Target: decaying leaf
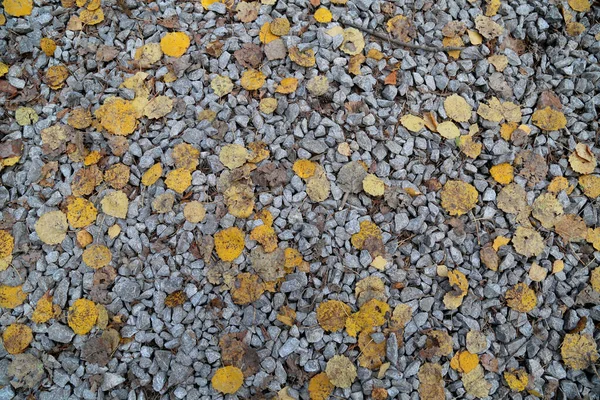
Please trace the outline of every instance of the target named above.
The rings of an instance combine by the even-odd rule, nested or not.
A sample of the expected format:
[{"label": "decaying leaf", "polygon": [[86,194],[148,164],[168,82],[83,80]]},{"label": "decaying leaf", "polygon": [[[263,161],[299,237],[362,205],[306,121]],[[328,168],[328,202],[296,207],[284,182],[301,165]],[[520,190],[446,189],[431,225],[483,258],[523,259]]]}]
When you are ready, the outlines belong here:
[{"label": "decaying leaf", "polygon": [[418,373],[419,385],[419,395],[422,400],[445,400],[444,382],[442,374],[442,369],[441,365],[432,363],[423,363],[420,368]]},{"label": "decaying leaf", "polygon": [[285,258],[284,251],[280,248],[276,247],[274,251],[269,253],[261,247],[257,246],[250,252],[250,263],[255,272],[259,275],[263,282],[272,282],[284,277],[285,275]]},{"label": "decaying leaf", "polygon": [[340,170],[337,177],[337,183],[340,188],[345,192],[354,193],[358,193],[363,189],[362,182],[367,175],[367,171],[365,167],[358,161],[351,161],[343,166]]},{"label": "decaying leaf", "polygon": [[474,186],[465,182],[456,180],[451,180],[446,182],[441,192],[441,203],[443,208],[451,215],[462,215],[474,208],[477,203],[478,197],[478,193]]},{"label": "decaying leaf", "polygon": [[71,306],[68,311],[67,321],[69,326],[77,335],[86,335],[94,326],[98,317],[98,311],[94,302],[86,299],[77,299]]},{"label": "decaying leaf", "polygon": [[503,34],[504,28],[495,22],[490,18],[483,15],[478,15],[475,20],[475,24],[476,28],[482,36],[489,40],[494,39]]},{"label": "decaying leaf", "polygon": [[486,267],[493,271],[497,271],[499,266],[500,260],[496,249],[489,243],[481,248],[480,253],[480,258]]},{"label": "decaying leaf", "polygon": [[212,386],[218,391],[225,394],[232,394],[238,391],[243,384],[244,378],[242,371],[238,368],[233,366],[225,366],[217,370],[211,381]]},{"label": "decaying leaf", "polygon": [[258,275],[247,273],[240,273],[236,278],[234,286],[231,290],[232,298],[235,304],[242,305],[249,304],[259,299],[265,290],[264,284],[258,280],[260,280]]},{"label": "decaying leaf", "polygon": [[514,161],[514,165],[520,168],[519,174],[528,180],[528,186],[532,187],[538,183],[545,180],[548,170],[548,166],[544,158],[540,155],[529,150],[525,150],[518,153]]},{"label": "decaying leaf", "polygon": [[519,283],[505,292],[505,298],[508,306],[512,309],[516,311],[526,313],[532,310],[536,307],[537,303],[537,296],[535,292],[531,289],[524,283]]},{"label": "decaying leaf", "polygon": [[381,366],[385,357],[386,347],[386,342],[384,341],[377,343],[371,338],[371,334],[369,331],[365,330],[358,335],[358,343],[361,353],[358,358],[359,364],[362,367],[370,369],[375,369]]},{"label": "decaying leaf", "polygon": [[153,64],[157,63],[163,57],[163,52],[159,43],[148,43],[135,50],[134,60],[136,60],[138,65],[142,68],[151,68]]},{"label": "decaying leaf", "polygon": [[488,346],[487,336],[483,332],[474,330],[470,330],[466,336],[466,346],[468,351],[473,354],[480,354],[487,350]]},{"label": "decaying leaf", "polygon": [[363,180],[363,188],[365,192],[372,196],[378,197],[379,196],[383,196],[385,191],[385,185],[383,181],[374,174],[367,174]]},{"label": "decaying leaf", "polygon": [[476,397],[483,398],[488,397],[492,385],[485,379],[483,367],[481,365],[477,365],[474,369],[467,373],[464,373],[462,377],[463,386],[468,393]]},{"label": "decaying leaf", "polygon": [[129,200],[124,192],[120,191],[111,191],[104,196],[100,203],[101,203],[102,211],[106,214],[116,218],[126,218],[129,206]]},{"label": "decaying leaf", "polygon": [[448,292],[444,295],[443,301],[445,305],[448,309],[456,309],[462,304],[463,298],[467,295],[468,289],[468,281],[465,275],[461,272],[457,270],[449,271],[448,274],[449,282],[452,288],[452,291]]},{"label": "decaying leaf", "polygon": [[321,202],[325,200],[329,197],[330,191],[330,183],[327,177],[324,169],[321,165],[317,164],[315,168],[315,173],[311,177],[307,179],[306,192],[309,198],[313,201],[317,202]]},{"label": "decaying leaf", "polygon": [[244,377],[252,376],[260,370],[260,358],[256,350],[246,344],[243,340],[243,332],[238,333],[231,333],[223,335],[219,341],[219,346],[221,349],[221,358],[224,365],[232,365],[242,370]]},{"label": "decaying leaf", "polygon": [[581,370],[586,368],[598,360],[599,356],[596,343],[593,337],[587,334],[566,334],[561,347],[561,356],[566,365],[575,370]]},{"label": "decaying leaf", "polygon": [[408,18],[402,15],[397,15],[387,21],[387,31],[393,35],[398,39],[406,43],[410,42],[416,34],[416,29],[412,21]]},{"label": "decaying leaf", "polygon": [[518,369],[516,370],[512,370],[504,372],[503,376],[511,390],[516,391],[523,391],[527,386],[529,382],[529,377],[526,371],[522,369]]},{"label": "decaying leaf", "polygon": [[526,257],[537,257],[543,252],[545,245],[542,236],[534,229],[529,227],[519,226],[516,230],[512,240],[516,252]]},{"label": "decaying leaf", "polygon": [[389,309],[389,305],[376,299],[373,299],[361,306],[358,312],[352,313],[346,320],[346,330],[349,335],[355,337],[361,331],[366,330],[370,330],[375,327],[383,325],[385,322],[385,316]]},{"label": "decaying leaf", "polygon": [[188,300],[187,296],[183,290],[177,290],[167,295],[164,302],[165,306],[170,308],[174,308],[182,305]]},{"label": "decaying leaf", "polygon": [[279,311],[277,315],[277,320],[281,322],[290,327],[294,325],[296,320],[296,311],[291,308],[287,306],[282,306]]},{"label": "decaying leaf", "polygon": [[249,159],[250,155],[247,149],[243,146],[236,144],[232,144],[223,146],[219,154],[219,159],[223,165],[230,169],[238,168],[244,165]]},{"label": "decaying leaf", "polygon": [[532,216],[538,220],[539,220],[543,227],[550,230],[554,225],[558,217],[563,214],[563,208],[554,195],[548,193],[544,193],[535,200],[532,206]]},{"label": "decaying leaf", "polygon": [[15,355],[8,367],[7,371],[8,375],[12,378],[10,382],[11,386],[15,388],[22,388],[31,389],[38,387],[45,375],[44,363],[31,354],[27,353]]},{"label": "decaying leaf", "polygon": [[327,400],[335,387],[331,382],[325,372],[321,372],[310,379],[308,386],[308,390],[311,400]]},{"label": "decaying leaf", "polygon": [[314,96],[321,96],[327,93],[329,89],[329,81],[327,77],[323,75],[317,75],[309,80],[306,85],[306,89]]},{"label": "decaying leaf", "polygon": [[[222,97],[230,93],[233,89],[233,83],[229,77],[221,75],[218,75],[211,80],[211,87],[217,96]],[[242,4],[249,4],[244,2]]]},{"label": "decaying leaf", "polygon": [[464,135],[457,137],[455,141],[457,145],[464,154],[473,159],[477,158],[481,154],[482,148],[482,144],[473,140],[473,135],[469,134],[470,135]]},{"label": "decaying leaf", "polygon": [[234,216],[240,218],[247,218],[252,214],[255,204],[254,193],[251,187],[242,183],[233,183],[224,193],[225,203],[228,208],[228,212]]},{"label": "decaying leaf", "polygon": [[562,129],[566,127],[567,121],[565,115],[560,111],[555,109],[548,106],[542,109],[538,109],[534,112],[532,116],[532,120],[533,124],[543,130],[548,131],[554,131]]},{"label": "decaying leaf", "polygon": [[326,371],[325,371],[329,380],[334,386],[342,388],[349,388],[357,376],[356,368],[352,362],[348,357],[341,355],[336,355],[327,362]]},{"label": "decaying leaf", "polygon": [[564,214],[557,217],[555,221],[555,232],[560,235],[564,243],[584,240],[587,236],[587,227],[583,218],[575,214]]},{"label": "decaying leaf", "polygon": [[351,315],[351,307],[338,300],[328,300],[320,303],[317,309],[317,320],[319,324],[325,331],[334,332],[344,328],[345,327],[346,319]]},{"label": "decaying leaf", "polygon": [[380,229],[373,222],[365,220],[360,222],[360,229],[358,233],[352,235],[351,240],[352,245],[357,249],[361,250],[365,248],[365,243],[368,238],[373,238],[377,240],[382,240],[382,234]]},{"label": "decaying leaf", "polygon": [[427,334],[427,340],[425,344],[425,348],[421,350],[419,354],[423,357],[429,359],[435,357],[447,356],[453,351],[452,338],[447,332],[439,330],[430,330]]},{"label": "decaying leaf", "polygon": [[596,175],[581,175],[578,180],[579,184],[582,188],[585,195],[592,199],[600,197],[600,176]]},{"label": "decaying leaf", "polygon": [[170,97],[166,96],[156,96],[149,101],[145,106],[143,110],[143,114],[148,118],[152,119],[156,119],[164,117],[172,111],[174,102]]},{"label": "decaying leaf", "polygon": [[26,325],[18,323],[14,323],[5,328],[2,338],[4,347],[9,354],[18,354],[23,352],[29,345],[33,339],[32,330]]},{"label": "decaying leaf", "polygon": [[347,54],[352,55],[356,55],[362,52],[365,46],[364,36],[358,29],[354,28],[346,28],[343,32],[343,41],[340,47],[341,50]]},{"label": "decaying leaf", "polygon": [[518,214],[523,212],[528,209],[528,206],[526,198],[527,195],[524,189],[519,185],[515,183],[511,183],[503,188],[498,195],[497,200],[498,208],[507,213]]}]

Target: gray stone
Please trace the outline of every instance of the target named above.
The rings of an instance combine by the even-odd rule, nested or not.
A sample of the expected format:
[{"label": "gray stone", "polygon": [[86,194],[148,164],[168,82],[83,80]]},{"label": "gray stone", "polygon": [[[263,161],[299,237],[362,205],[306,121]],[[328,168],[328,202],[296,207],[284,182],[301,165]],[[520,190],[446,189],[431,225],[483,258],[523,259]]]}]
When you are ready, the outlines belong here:
[{"label": "gray stone", "polygon": [[65,325],[63,325],[55,321],[48,329],[48,336],[50,340],[60,343],[70,343],[75,335],[71,328]]}]

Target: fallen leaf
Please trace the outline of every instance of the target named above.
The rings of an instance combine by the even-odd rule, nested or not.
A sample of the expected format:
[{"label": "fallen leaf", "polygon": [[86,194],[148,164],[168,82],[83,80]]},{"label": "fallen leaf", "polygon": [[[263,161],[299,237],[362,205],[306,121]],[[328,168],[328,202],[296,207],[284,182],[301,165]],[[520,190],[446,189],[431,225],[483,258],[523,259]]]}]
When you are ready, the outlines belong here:
[{"label": "fallen leaf", "polygon": [[572,369],[579,370],[585,369],[599,359],[596,342],[589,334],[566,334],[561,347],[561,355],[564,363]]},{"label": "fallen leaf", "polygon": [[67,217],[60,211],[51,211],[42,215],[35,224],[35,229],[40,240],[46,244],[52,245],[61,243],[65,239],[68,226]]},{"label": "fallen leaf", "polygon": [[228,394],[232,394],[238,391],[244,382],[244,377],[242,372],[239,368],[232,366],[226,366],[218,369],[215,374],[211,379],[211,383],[214,389],[221,393]]},{"label": "fallen leaf", "polygon": [[67,321],[70,328],[78,335],[86,335],[94,326],[98,317],[98,311],[94,302],[86,299],[77,299],[68,310]]},{"label": "fallen leaf", "polygon": [[462,181],[455,180],[446,182],[441,192],[441,203],[443,208],[451,215],[462,215],[474,208],[477,203],[478,197],[478,193],[474,186]]},{"label": "fallen leaf", "polygon": [[214,236],[216,253],[223,261],[234,261],[242,252],[245,245],[245,240],[243,232],[238,227],[232,227],[216,232]]},{"label": "fallen leaf", "polygon": [[456,94],[454,94],[444,99],[444,108],[447,116],[457,122],[467,122],[471,117],[472,109],[470,105],[468,104],[464,98]]},{"label": "fallen leaf", "polygon": [[190,45],[190,37],[186,33],[182,32],[169,32],[161,39],[160,44],[161,49],[164,54],[168,56],[177,58],[182,56],[186,52]]},{"label": "fallen leaf", "polygon": [[26,325],[18,323],[11,323],[4,331],[2,338],[4,347],[7,352],[14,355],[21,353],[27,348],[33,339],[32,330]]},{"label": "fallen leaf", "polygon": [[525,313],[529,312],[535,308],[537,304],[537,296],[535,292],[531,289],[524,283],[518,283],[518,284],[507,290],[505,294],[505,298],[508,306],[512,309],[519,312]]},{"label": "fallen leaf", "polygon": [[327,400],[333,391],[335,387],[331,382],[325,372],[320,372],[322,373],[317,374],[311,378],[308,385],[308,389],[309,395],[311,400]]},{"label": "fallen leaf", "polygon": [[356,368],[347,356],[336,355],[327,362],[326,371],[325,371],[329,380],[334,386],[342,388],[349,388],[357,376]]}]

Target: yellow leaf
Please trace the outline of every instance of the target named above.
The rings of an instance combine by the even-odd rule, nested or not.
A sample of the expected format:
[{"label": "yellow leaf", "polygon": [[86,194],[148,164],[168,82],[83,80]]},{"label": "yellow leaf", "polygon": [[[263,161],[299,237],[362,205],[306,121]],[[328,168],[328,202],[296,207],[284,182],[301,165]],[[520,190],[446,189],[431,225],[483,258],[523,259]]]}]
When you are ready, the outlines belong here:
[{"label": "yellow leaf", "polygon": [[34,323],[40,324],[45,323],[51,319],[58,317],[60,313],[60,307],[53,303],[53,297],[47,293],[38,300],[35,309],[33,313],[31,318]]},{"label": "yellow leaf", "polygon": [[256,227],[251,231],[250,238],[255,241],[259,242],[263,247],[265,252],[268,253],[275,251],[278,248],[277,243],[277,236],[272,226],[267,225],[263,224]]},{"label": "yellow leaf", "polygon": [[460,135],[460,131],[458,127],[451,121],[445,121],[437,125],[437,132],[443,137],[447,139],[455,139],[459,137]]},{"label": "yellow leaf", "polygon": [[233,89],[233,83],[228,76],[221,75],[217,75],[216,77],[212,79],[211,83],[211,87],[217,96],[222,97],[230,93]]},{"label": "yellow leaf", "polygon": [[311,378],[308,385],[308,389],[310,400],[327,400],[335,387],[330,381],[326,373],[322,372]]},{"label": "yellow leaf", "polygon": [[599,357],[597,350],[597,346],[594,338],[587,334],[566,334],[561,347],[561,355],[565,364],[571,368],[577,370],[581,370],[586,368],[597,361]]},{"label": "yellow leaf", "polygon": [[278,93],[285,94],[290,94],[296,91],[298,84],[298,78],[289,77],[288,78],[284,78],[277,87],[275,91]]},{"label": "yellow leaf", "polygon": [[247,273],[239,273],[237,276],[231,292],[232,298],[235,304],[242,305],[249,304],[259,299],[265,290],[265,285],[259,281],[258,275]]},{"label": "yellow leaf", "polygon": [[349,336],[355,337],[361,331],[366,329],[370,330],[371,328],[380,326],[385,323],[385,316],[390,308],[388,304],[376,299],[372,299],[360,307],[359,311],[352,314],[346,319],[346,330]]},{"label": "yellow leaf", "polygon": [[316,170],[317,164],[309,160],[300,159],[295,162],[292,168],[295,173],[302,179],[307,179],[313,176]]},{"label": "yellow leaf", "polygon": [[479,365],[479,358],[477,354],[473,354],[468,351],[464,350],[455,354],[451,360],[450,366],[457,371],[463,373],[468,373],[474,369]]},{"label": "yellow leaf", "polygon": [[143,112],[146,117],[152,119],[156,119],[161,118],[165,116],[172,111],[173,105],[173,100],[166,96],[156,96],[145,105]]},{"label": "yellow leaf", "polygon": [[244,377],[241,369],[233,366],[226,366],[218,369],[215,374],[211,380],[211,383],[215,390],[221,393],[228,394],[232,394],[238,391],[244,382]]},{"label": "yellow leaf", "polygon": [[356,249],[361,250],[364,248],[365,241],[369,238],[381,239],[382,235],[381,231],[377,225],[370,221],[360,221],[360,228],[359,232],[352,235],[351,238],[351,243]]},{"label": "yellow leaf", "polygon": [[590,10],[591,5],[589,0],[568,0],[568,3],[571,8],[575,11],[580,12],[586,12]]},{"label": "yellow leaf", "polygon": [[266,114],[272,114],[277,108],[278,103],[277,99],[270,97],[266,98],[261,99],[259,106],[261,112],[265,113]]},{"label": "yellow leaf", "polygon": [[472,30],[468,30],[467,32],[471,44],[476,46],[482,44],[483,40],[482,35],[477,32]]},{"label": "yellow leaf", "polygon": [[343,41],[340,47],[341,50],[347,54],[351,55],[355,55],[361,53],[365,46],[364,36],[358,29],[354,28],[345,28],[343,35]]},{"label": "yellow leaf", "polygon": [[0,307],[3,308],[13,309],[22,304],[27,297],[27,295],[22,290],[22,286],[10,286],[0,285]]},{"label": "yellow leaf", "polygon": [[165,55],[178,58],[182,56],[186,52],[190,45],[190,37],[186,33],[182,32],[169,32],[161,39],[160,44],[161,49]]},{"label": "yellow leaf", "polygon": [[192,176],[190,170],[183,168],[178,168],[167,173],[165,181],[166,186],[171,189],[180,194],[184,193],[190,186],[192,182]]},{"label": "yellow leaf", "polygon": [[136,112],[131,101],[129,101],[119,98],[113,97],[106,100],[102,106],[96,110],[94,114],[104,129],[113,134],[124,136],[131,134],[135,129],[137,125]]},{"label": "yellow leaf", "polygon": [[500,0],[486,0],[487,5],[486,9],[485,16],[490,17],[495,16],[500,8],[501,2]]},{"label": "yellow leaf", "polygon": [[569,36],[574,37],[581,35],[585,31],[585,27],[586,26],[581,23],[577,22],[570,22],[566,23],[566,31]]},{"label": "yellow leaf", "polygon": [[480,354],[486,351],[488,347],[487,335],[480,331],[475,330],[471,330],[467,333],[466,340],[466,344],[467,350],[471,353],[476,354]]},{"label": "yellow leaf", "polygon": [[560,260],[555,260],[553,264],[552,273],[553,274],[555,274],[564,270],[564,261]]},{"label": "yellow leaf", "polygon": [[6,328],[2,336],[4,347],[9,354],[19,354],[23,352],[29,345],[33,339],[32,330],[26,325],[17,323],[13,323]]},{"label": "yellow leaf", "polygon": [[30,15],[32,11],[33,7],[33,0],[4,0],[3,3],[4,10],[7,15],[17,17],[22,17]]},{"label": "yellow leaf", "polygon": [[[464,42],[460,36],[449,38],[451,37],[444,37],[442,41],[443,46],[448,47],[460,47],[464,46]],[[460,56],[460,50],[450,50],[452,51],[448,51],[448,55],[454,59],[458,59]]]},{"label": "yellow leaf", "polygon": [[64,213],[60,211],[50,211],[50,212],[43,214],[35,224],[35,229],[37,234],[41,241],[47,244],[58,244],[62,242],[66,236],[66,234],[68,227],[67,219]]},{"label": "yellow leaf", "polygon": [[444,104],[444,108],[447,116],[457,122],[467,122],[471,117],[472,110],[471,106],[467,103],[465,99],[455,93],[445,99]]},{"label": "yellow leaf", "polygon": [[280,309],[279,313],[277,315],[277,320],[283,323],[288,326],[292,327],[295,323],[296,317],[296,311],[287,306],[282,306]]},{"label": "yellow leaf", "polygon": [[524,390],[529,382],[529,377],[526,371],[522,369],[513,370],[504,372],[504,377],[507,383],[511,390],[519,392]]},{"label": "yellow leaf", "polygon": [[243,232],[238,227],[232,227],[216,232],[214,236],[215,248],[218,256],[224,261],[233,261],[240,255],[241,255],[245,245],[245,240]]},{"label": "yellow leaf", "polygon": [[400,40],[406,43],[410,42],[413,35],[414,37],[415,29],[411,20],[406,17],[402,15],[397,15],[387,21],[387,31]]},{"label": "yellow leaf", "polygon": [[130,174],[130,168],[122,163],[113,164],[109,169],[105,171],[104,176],[104,181],[109,184],[112,188],[116,189],[120,189],[124,188],[127,184],[129,180]]},{"label": "yellow leaf", "polygon": [[540,282],[544,280],[546,278],[547,274],[547,270],[536,263],[534,262],[531,266],[528,272],[528,275],[531,280],[536,282]]},{"label": "yellow leaf", "polygon": [[7,74],[9,70],[9,66],[6,64],[2,62],[0,62],[0,77],[2,77]]},{"label": "yellow leaf", "polygon": [[497,251],[498,251],[500,247],[507,245],[510,241],[510,239],[503,236],[499,236],[495,238],[492,246],[496,252]]},{"label": "yellow leaf", "polygon": [[473,141],[473,135],[464,135],[457,138],[456,142],[458,146],[464,154],[473,159],[477,158],[480,154],[482,149],[482,144],[477,142]]},{"label": "yellow leaf", "polygon": [[504,28],[490,18],[483,15],[478,15],[475,20],[475,24],[476,28],[482,36],[489,40],[496,38],[504,33]]},{"label": "yellow leaf", "polygon": [[583,175],[579,177],[578,181],[583,190],[584,194],[592,199],[598,198],[600,195],[600,176],[596,175]]},{"label": "yellow leaf", "polygon": [[148,43],[136,49],[134,57],[138,64],[142,68],[150,68],[154,64],[158,62],[163,57],[163,52],[159,43]]},{"label": "yellow leaf", "polygon": [[456,180],[452,180],[447,182],[446,183],[441,192],[441,203],[443,208],[451,215],[455,215],[459,216],[465,214],[469,211],[474,208],[477,203],[478,197],[478,193],[474,186],[465,182]]},{"label": "yellow leaf", "polygon": [[117,224],[113,224],[107,231],[109,238],[112,239],[116,238],[120,233],[121,231],[121,227]]},{"label": "yellow leaf", "polygon": [[12,252],[14,248],[14,239],[12,235],[8,232],[0,229],[0,271],[3,271],[7,269],[12,261]]},{"label": "yellow leaf", "polygon": [[358,335],[358,343],[361,354],[358,356],[359,365],[364,368],[373,369],[379,368],[382,364],[385,357],[386,349],[386,342],[382,340],[379,344],[372,340],[370,331],[365,330]]},{"label": "yellow leaf", "polygon": [[346,319],[351,315],[351,307],[342,302],[337,300],[328,300],[320,303],[317,309],[317,320],[319,324],[325,331],[332,332],[338,331],[344,328],[346,323]]},{"label": "yellow leaf", "polygon": [[369,58],[374,59],[378,61],[379,61],[386,57],[385,56],[382,52],[374,48],[370,48],[367,54],[367,58]]},{"label": "yellow leaf", "polygon": [[349,388],[357,376],[357,372],[356,368],[352,362],[348,357],[340,355],[336,355],[327,362],[326,371],[325,371],[329,380],[334,386],[342,388]]},{"label": "yellow leaf", "polygon": [[156,163],[145,172],[142,176],[141,183],[146,186],[150,186],[154,184],[162,175],[162,167],[160,163]]},{"label": "yellow leaf", "polygon": [[488,62],[493,65],[498,72],[503,72],[504,70],[508,65],[508,58],[504,55],[500,55],[496,54],[487,58]]},{"label": "yellow leaf", "polygon": [[40,41],[40,46],[43,52],[49,57],[53,56],[54,53],[57,47],[55,41],[49,38],[42,38]]},{"label": "yellow leaf", "polygon": [[538,109],[534,112],[532,116],[532,120],[533,124],[543,130],[548,131],[553,131],[562,129],[566,127],[567,120],[565,116],[562,112],[555,110],[548,106],[542,110]]},{"label": "yellow leaf", "polygon": [[[2,14],[0,14],[0,26],[4,26],[6,23],[6,17]],[[1,72],[0,71],[0,76],[2,76]],[[0,64],[2,64],[1,62]]]},{"label": "yellow leaf", "polygon": [[288,49],[290,59],[295,63],[300,66],[305,67],[311,67],[315,65],[316,61],[313,49],[307,49],[301,52],[296,45]]},{"label": "yellow leaf", "polygon": [[18,107],[15,112],[15,119],[19,125],[24,126],[32,125],[37,122],[39,118],[38,115],[34,109],[30,107]]},{"label": "yellow leaf", "polygon": [[514,168],[508,163],[503,163],[494,166],[490,168],[490,173],[493,179],[497,182],[503,185],[506,185],[512,182],[514,178]]},{"label": "yellow leaf", "polygon": [[425,125],[425,121],[421,118],[413,115],[408,114],[403,116],[402,116],[400,120],[401,124],[408,130],[412,132],[417,132],[421,130]]},{"label": "yellow leaf", "polygon": [[265,160],[270,156],[270,152],[266,143],[262,141],[256,141],[248,143],[248,148],[250,152],[248,162],[256,164],[261,162],[261,161]]},{"label": "yellow leaf", "polygon": [[385,185],[383,181],[379,178],[373,174],[367,174],[363,180],[363,187],[364,191],[372,196],[382,196],[385,191]]},{"label": "yellow leaf", "polygon": [[271,33],[271,22],[265,22],[261,27],[259,34],[259,38],[261,43],[266,44],[270,43],[270,42],[279,38],[278,36]]},{"label": "yellow leaf", "polygon": [[589,243],[593,245],[594,249],[600,251],[600,227],[594,229],[590,228],[587,231],[586,239]]},{"label": "yellow leaf", "polygon": [[366,60],[365,56],[361,54],[357,54],[357,55],[352,56],[349,61],[348,68],[349,73],[350,73],[356,76],[360,75],[361,73],[360,69],[362,64]]},{"label": "yellow leaf", "polygon": [[67,122],[71,127],[78,129],[85,129],[92,125],[92,116],[88,110],[81,107],[73,109],[69,116]]},{"label": "yellow leaf", "polygon": [[95,326],[98,316],[98,311],[94,302],[86,299],[77,299],[68,310],[67,322],[69,326],[73,330],[75,334],[84,335],[88,333]]},{"label": "yellow leaf", "polygon": [[516,130],[518,125],[515,123],[505,123],[501,125],[500,134],[503,139],[507,141],[511,139],[512,133]]},{"label": "yellow leaf", "polygon": [[531,289],[524,283],[519,283],[505,292],[505,298],[508,306],[512,309],[516,311],[526,313],[532,310],[536,307],[537,303],[537,296],[535,292]]},{"label": "yellow leaf", "polygon": [[183,211],[184,216],[187,221],[194,224],[201,222],[205,217],[206,213],[205,208],[201,202],[197,201],[191,201],[186,204]]},{"label": "yellow leaf", "polygon": [[318,9],[317,9],[314,15],[315,20],[320,23],[328,23],[332,21],[332,13],[326,8],[322,7]]},{"label": "yellow leaf", "polygon": [[79,18],[82,23],[86,25],[90,25],[91,26],[96,25],[104,21],[104,14],[102,8],[98,8],[94,10],[85,9],[80,12]]},{"label": "yellow leaf", "polygon": [[554,195],[550,193],[544,193],[535,200],[532,206],[532,216],[541,222],[542,226],[547,229],[551,229],[554,225],[557,217],[563,214],[563,207]]},{"label": "yellow leaf", "polygon": [[187,297],[184,291],[180,290],[176,290],[178,291],[173,292],[166,296],[164,303],[166,307],[173,308],[183,305],[187,300]]},{"label": "yellow leaf", "polygon": [[223,165],[230,169],[234,169],[243,166],[247,162],[250,155],[247,149],[243,146],[236,144],[230,144],[222,147],[222,148],[219,154],[219,159]]},{"label": "yellow leaf", "polygon": [[87,246],[82,255],[83,260],[86,265],[94,269],[98,269],[102,268],[106,266],[110,263],[112,259],[112,255],[110,251],[107,246],[96,244],[92,244],[94,245]]},{"label": "yellow leaf", "polygon": [[265,84],[266,80],[266,76],[260,71],[255,70],[251,69],[252,70],[247,70],[243,72],[241,78],[240,83],[243,88],[247,90],[256,90],[261,88]]},{"label": "yellow leaf", "polygon": [[81,231],[77,232],[76,237],[77,242],[81,248],[84,248],[93,242],[93,238],[90,233],[84,230],[79,230]]},{"label": "yellow leaf", "polygon": [[288,34],[290,29],[290,24],[287,18],[283,17],[281,17],[273,20],[270,25],[270,32],[274,35],[279,37]]},{"label": "yellow leaf", "polygon": [[93,204],[85,198],[77,197],[71,197],[67,199],[67,219],[70,225],[74,228],[83,228],[93,223],[96,219],[97,211]]}]

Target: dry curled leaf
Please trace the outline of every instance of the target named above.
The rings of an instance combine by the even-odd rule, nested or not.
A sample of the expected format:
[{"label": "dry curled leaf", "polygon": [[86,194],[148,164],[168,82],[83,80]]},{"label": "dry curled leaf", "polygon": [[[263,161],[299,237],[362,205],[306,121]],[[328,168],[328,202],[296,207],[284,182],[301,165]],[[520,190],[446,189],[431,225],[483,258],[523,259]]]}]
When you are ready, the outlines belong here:
[{"label": "dry curled leaf", "polygon": [[591,150],[589,146],[583,143],[578,143],[575,148],[573,152],[569,157],[569,162],[573,170],[581,174],[589,174],[593,173],[594,169],[596,168],[597,160],[595,156]]},{"label": "dry curled leaf", "polygon": [[510,389],[517,392],[525,390],[529,382],[529,377],[526,371],[522,369],[513,370],[508,371],[504,372],[503,376],[507,383]]}]

